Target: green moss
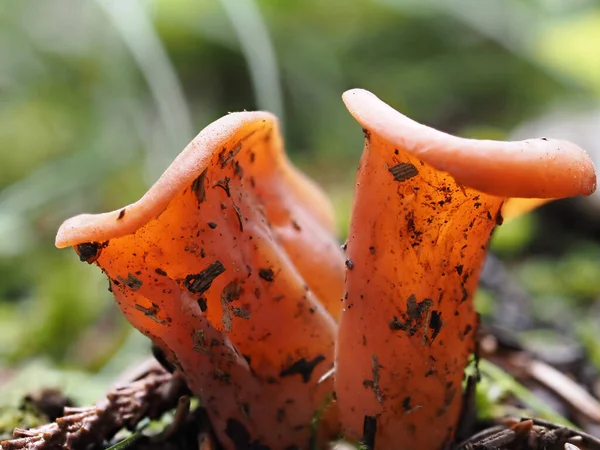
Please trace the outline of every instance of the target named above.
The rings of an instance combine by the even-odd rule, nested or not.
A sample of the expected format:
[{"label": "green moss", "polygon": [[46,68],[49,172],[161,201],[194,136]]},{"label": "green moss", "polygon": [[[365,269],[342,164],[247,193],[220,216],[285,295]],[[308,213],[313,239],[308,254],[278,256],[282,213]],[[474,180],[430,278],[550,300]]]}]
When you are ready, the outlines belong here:
[{"label": "green moss", "polygon": [[478,313],[483,316],[491,316],[494,311],[494,303],[495,301],[493,295],[487,290],[483,288],[478,288],[475,294],[474,298],[475,308]]},{"label": "green moss", "polygon": [[490,247],[493,252],[501,256],[508,257],[514,257],[530,242],[539,227],[539,223],[535,214],[526,214],[505,222],[495,230],[491,242]]},{"label": "green moss", "polygon": [[544,259],[538,258],[530,259],[518,265],[515,270],[519,280],[529,292],[538,297],[548,297],[557,296],[563,299],[577,302],[586,301],[591,301],[600,295],[600,265],[597,260],[600,249],[597,245],[589,244],[584,247],[574,248],[566,255],[558,259]]},{"label": "green moss", "polygon": [[32,428],[43,424],[47,422],[47,418],[37,410],[28,405],[24,405],[23,407],[11,406],[0,406],[0,441],[11,438],[12,436],[12,431],[16,428]]}]

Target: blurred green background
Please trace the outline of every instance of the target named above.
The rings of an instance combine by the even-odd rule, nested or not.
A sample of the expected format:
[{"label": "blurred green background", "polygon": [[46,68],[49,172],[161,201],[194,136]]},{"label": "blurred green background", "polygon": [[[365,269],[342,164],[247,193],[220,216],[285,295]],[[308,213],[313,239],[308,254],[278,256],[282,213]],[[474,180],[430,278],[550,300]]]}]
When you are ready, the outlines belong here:
[{"label": "blurred green background", "polygon": [[[138,199],[198,131],[229,111],[267,109],[281,117],[291,158],[329,190],[337,210],[341,237],[347,227],[355,171],[362,146],[361,131],[340,102],[343,90],[356,87],[366,88],[414,119],[462,136],[504,139],[524,123],[544,116],[549,111],[594,111],[600,99],[600,4],[588,0],[101,0],[4,0],[0,5],[0,387],[59,384],[81,401],[93,401],[124,366],[148,353],[149,345],[118,315],[101,272],[80,262],[72,251],[54,249],[54,235],[62,220],[79,213],[113,210]],[[509,261],[519,261],[514,270],[529,290],[552,304],[552,314],[559,314],[571,300],[593,302],[600,294],[597,246],[585,245],[558,261],[527,258],[518,253],[541,226],[532,215],[504,228],[496,235],[495,249]],[[599,361],[594,324],[586,322],[583,333]],[[564,276],[570,269],[576,263],[577,277]]]}]

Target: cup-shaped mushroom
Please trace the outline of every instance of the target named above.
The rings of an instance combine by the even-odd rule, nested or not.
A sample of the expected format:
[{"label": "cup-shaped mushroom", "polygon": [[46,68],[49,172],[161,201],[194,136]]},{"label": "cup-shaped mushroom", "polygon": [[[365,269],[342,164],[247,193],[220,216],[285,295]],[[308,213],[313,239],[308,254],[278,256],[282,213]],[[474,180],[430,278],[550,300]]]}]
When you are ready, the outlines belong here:
[{"label": "cup-shaped mushroom", "polygon": [[344,305],[337,342],[335,387],[343,430],[348,437],[375,443],[375,448],[411,448],[423,450],[439,450],[452,439],[460,412],[463,374],[470,355],[474,351],[477,317],[472,300],[491,233],[501,218],[501,207],[506,197],[556,198],[591,193],[596,186],[592,162],[581,149],[570,143],[543,139],[509,143],[460,139],[421,125],[405,117],[366,91],[352,90],[344,94],[344,100],[351,113],[363,127],[366,142],[358,173],[347,250],[347,281]]},{"label": "cup-shaped mushroom", "polygon": [[342,253],[332,232],[332,209],[319,189],[291,166],[285,156],[276,120],[270,113],[233,113],[208,126],[187,147],[141,200],[117,211],[98,215],[81,215],[65,221],[57,234],[58,247],[74,246],[83,261],[94,262],[107,274],[117,303],[130,322],[162,348],[170,361],[184,373],[191,390],[202,399],[222,444],[227,448],[248,448],[252,445],[263,445],[271,448],[306,447],[310,438],[310,419],[333,388],[331,378],[319,384],[318,379],[332,367],[337,326],[332,314],[339,314],[344,275]]}]

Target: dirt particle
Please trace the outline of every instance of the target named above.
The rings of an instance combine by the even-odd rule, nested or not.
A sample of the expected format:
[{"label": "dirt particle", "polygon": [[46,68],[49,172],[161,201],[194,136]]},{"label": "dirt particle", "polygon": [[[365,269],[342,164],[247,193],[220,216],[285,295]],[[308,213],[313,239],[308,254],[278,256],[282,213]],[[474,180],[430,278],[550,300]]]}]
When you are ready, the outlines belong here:
[{"label": "dirt particle", "polygon": [[155,274],[156,273],[159,275],[163,276],[167,276],[167,274],[164,270],[160,268],[156,268],[155,270]]},{"label": "dirt particle", "polygon": [[472,325],[471,324],[467,324],[465,327],[464,331],[460,332],[459,333],[459,338],[461,341],[465,339],[471,332],[473,329]]},{"label": "dirt particle", "polygon": [[242,282],[238,279],[234,279],[224,287],[221,296],[226,303],[230,303],[234,301],[239,299],[242,293]]},{"label": "dirt particle", "polygon": [[387,169],[393,176],[395,181],[402,182],[414,177],[419,173],[417,168],[413,164],[409,163],[400,163]]},{"label": "dirt particle", "polygon": [[126,213],[126,209],[125,208],[123,209],[119,212],[119,214],[117,218],[117,220],[119,220],[123,219]]},{"label": "dirt particle", "polygon": [[230,179],[229,177],[225,177],[224,179],[220,180],[217,181],[213,187],[218,187],[222,189],[223,189],[229,199],[231,196],[230,189],[229,185]]},{"label": "dirt particle", "polygon": [[259,273],[260,278],[268,282],[273,282],[275,274],[272,268],[261,268],[258,273]]},{"label": "dirt particle", "polygon": [[[395,316],[387,323],[391,331],[404,331],[409,336],[413,336],[419,329],[422,326],[426,328],[430,320],[431,316],[429,310],[433,304],[433,300],[428,298],[427,298],[420,302],[419,303],[413,293],[407,298],[406,313],[402,313],[400,318]],[[423,338],[425,343],[426,336],[425,332]]]},{"label": "dirt particle", "polygon": [[402,402],[402,407],[405,413],[406,413],[410,412],[412,408],[410,404],[411,400],[411,398],[412,397],[408,396],[404,398]]},{"label": "dirt particle", "polygon": [[417,302],[413,293],[407,298],[407,313],[410,319],[416,320],[422,317],[425,312],[434,304],[431,298],[427,298],[420,302]]},{"label": "dirt particle", "polygon": [[504,219],[501,212],[501,208],[499,208],[497,212],[495,217],[495,221],[497,226],[501,226],[503,223]]},{"label": "dirt particle", "polygon": [[235,211],[239,226],[240,232],[243,232],[244,229],[243,224],[243,219],[240,208],[234,203],[232,204],[234,211]]},{"label": "dirt particle", "polygon": [[201,312],[206,312],[208,308],[207,299],[204,297],[200,297],[198,300],[198,304],[200,308]]},{"label": "dirt particle", "polygon": [[345,260],[345,264],[348,269],[351,270],[354,268],[354,262],[348,258]]},{"label": "dirt particle", "polygon": [[383,395],[380,386],[380,382],[379,367],[378,358],[376,354],[373,354],[371,360],[372,358],[372,380],[363,380],[363,386],[367,388],[371,388],[373,391],[378,402],[378,403],[383,404]]},{"label": "dirt particle", "polygon": [[207,291],[210,287],[214,279],[225,272],[225,268],[221,262],[218,260],[211,264],[204,270],[196,274],[191,274],[185,277],[184,285],[189,292],[196,294],[201,294]]},{"label": "dirt particle", "polygon": [[94,263],[99,257],[101,255],[102,249],[106,247],[108,243],[107,242],[103,244],[98,242],[90,242],[88,243],[83,243],[76,246],[76,250],[79,256],[81,262],[86,262],[90,264]]},{"label": "dirt particle", "polygon": [[242,143],[241,141],[235,145],[232,149],[228,151],[225,147],[219,154],[219,161],[221,165],[221,168],[225,168],[228,163],[241,151],[242,147]]},{"label": "dirt particle", "polygon": [[215,222],[208,222],[208,224],[209,228],[214,229],[218,226],[217,225]]},{"label": "dirt particle", "polygon": [[229,333],[233,328],[233,313],[231,307],[223,297],[221,298],[222,316],[221,321],[225,331]]},{"label": "dirt particle", "polygon": [[204,331],[199,329],[195,329],[192,334],[193,350],[199,353],[204,354],[208,354],[208,355],[212,354],[211,350],[206,347],[206,340]]},{"label": "dirt particle", "polygon": [[191,186],[191,190],[195,195],[197,202],[198,206],[206,200],[206,191],[205,182],[207,170],[206,168],[193,182]]},{"label": "dirt particle", "polygon": [[390,330],[395,331],[406,331],[409,327],[402,322],[400,320],[397,316],[393,316],[392,321],[391,319],[388,323]]},{"label": "dirt particle", "polygon": [[303,357],[288,367],[282,369],[279,375],[281,377],[291,376],[297,374],[301,375],[302,379],[304,383],[308,383],[310,381],[312,373],[317,365],[325,360],[325,356],[320,354],[311,360],[307,360]]},{"label": "dirt particle", "polygon": [[375,440],[377,429],[377,416],[373,416],[365,415],[363,421],[363,434],[362,445],[365,450],[375,450]]},{"label": "dirt particle", "polygon": [[133,274],[132,273],[128,273],[128,277],[126,278],[117,275],[117,279],[122,283],[132,290],[135,291],[139,290],[143,284],[143,282]]},{"label": "dirt particle", "polygon": [[462,293],[462,298],[461,296],[460,302],[461,304],[465,302],[469,297],[469,292],[466,287],[467,282],[469,277],[469,273],[465,273],[461,281],[460,285]]},{"label": "dirt particle", "polygon": [[251,314],[248,309],[241,307],[232,307],[232,309],[233,315],[239,318],[244,319],[249,319],[251,318]]},{"label": "dirt particle", "polygon": [[436,310],[432,310],[429,322],[429,328],[432,332],[431,337],[429,343],[432,344],[438,335],[441,330],[442,326],[441,312]]},{"label": "dirt particle", "polygon": [[457,389],[453,387],[451,383],[448,383],[446,387],[446,391],[445,395],[444,404],[447,407],[451,404],[457,392]]},{"label": "dirt particle", "polygon": [[160,310],[157,305],[153,303],[151,307],[147,308],[141,305],[137,304],[134,305],[135,309],[142,312],[146,317],[148,317],[157,323],[163,325],[167,324],[166,323],[165,321],[157,317],[157,315],[160,311]]},{"label": "dirt particle", "polygon": [[244,170],[242,166],[240,165],[239,161],[234,161],[233,165],[234,167],[234,174],[237,176],[241,179],[242,179],[244,174]]}]

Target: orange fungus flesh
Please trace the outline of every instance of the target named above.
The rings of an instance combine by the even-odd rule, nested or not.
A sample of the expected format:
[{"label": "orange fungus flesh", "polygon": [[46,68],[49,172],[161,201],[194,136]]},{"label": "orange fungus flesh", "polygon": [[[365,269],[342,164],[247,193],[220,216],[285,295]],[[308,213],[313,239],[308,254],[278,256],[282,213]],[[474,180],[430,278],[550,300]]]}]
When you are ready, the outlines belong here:
[{"label": "orange fungus flesh", "polygon": [[439,450],[452,441],[461,408],[463,372],[474,349],[477,319],[472,300],[491,233],[501,218],[501,208],[506,197],[554,198],[591,193],[595,187],[594,168],[587,154],[573,144],[549,140],[535,140],[509,143],[460,139],[411,121],[366,91],[354,90],[343,94],[350,113],[364,126],[365,148],[359,168],[347,248],[347,276],[345,300],[337,342],[335,387],[343,430],[348,437],[374,443],[376,448],[413,448],[423,450]]},{"label": "orange fungus flesh", "polygon": [[[196,137],[141,200],[118,211],[97,215],[80,215],[65,222],[58,232],[57,247],[75,246],[82,260],[95,263],[107,274],[114,297],[129,321],[162,348],[171,362],[184,373],[193,392],[201,398],[221,443],[228,449],[265,445],[271,448],[308,447],[311,417],[333,389],[331,377],[320,384],[317,380],[333,366],[335,340],[344,279],[343,255],[332,232],[333,218],[330,204],[318,188],[290,165],[284,154],[276,119],[268,113],[232,113],[209,126]],[[334,414],[329,425],[335,430]]]},{"label": "orange fungus flesh", "polygon": [[510,198],[505,201],[502,208],[502,215],[505,220],[509,220],[526,214],[551,201],[552,199],[524,198]]},{"label": "orange fungus flesh", "polygon": [[[474,348],[477,320],[472,299],[491,232],[502,219],[502,210],[514,216],[548,199],[593,193],[596,183],[593,165],[584,151],[569,142],[540,139],[517,142],[476,141],[454,137],[411,121],[366,91],[352,90],[343,95],[350,112],[364,128],[366,144],[359,169],[345,259],[333,234],[333,212],[327,199],[315,185],[291,166],[284,154],[276,119],[266,112],[238,113],[226,116],[204,129],[139,201],[120,210],[98,215],[80,215],[63,223],[56,240],[58,247],[74,246],[83,262],[95,263],[107,274],[116,301],[130,322],[162,348],[170,361],[183,372],[192,391],[203,401],[219,439],[226,449],[257,448],[308,448],[315,442],[310,430],[311,418],[335,388],[338,408],[328,410],[322,423],[319,443],[339,430],[337,412],[346,437],[372,443],[379,449],[408,448],[439,450],[453,438],[461,406],[463,371]],[[323,377],[335,365],[335,377]]]}]

